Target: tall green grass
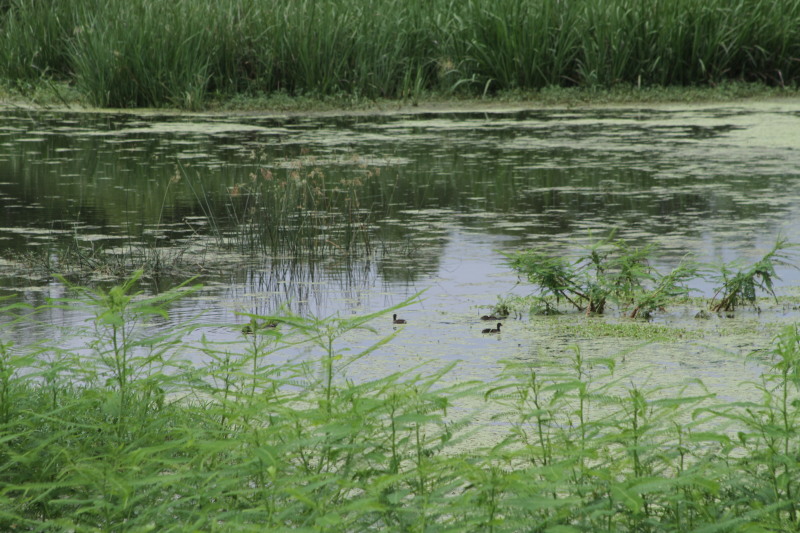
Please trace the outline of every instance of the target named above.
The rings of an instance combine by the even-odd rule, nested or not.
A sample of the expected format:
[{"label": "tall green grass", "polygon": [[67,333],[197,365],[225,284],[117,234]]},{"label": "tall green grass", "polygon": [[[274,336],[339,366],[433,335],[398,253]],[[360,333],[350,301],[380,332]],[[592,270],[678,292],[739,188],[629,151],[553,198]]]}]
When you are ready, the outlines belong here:
[{"label": "tall green grass", "polygon": [[502,0],[491,3],[476,1],[468,2],[462,25],[464,33],[459,36],[464,55],[465,73],[470,80],[477,81],[476,89],[488,90],[526,88],[539,88],[554,85],[573,85],[579,82],[575,75],[580,50],[579,46],[580,32],[585,21],[581,20],[580,3],[545,0],[530,2],[516,2],[512,0]]},{"label": "tall green grass", "polygon": [[292,94],[351,95],[358,97],[415,98],[428,91],[479,95],[501,90],[542,88],[550,86],[679,85],[717,84],[728,80],[759,81],[779,86],[796,85],[800,70],[800,2],[796,0],[578,0],[464,1],[320,0],[223,0],[209,4],[182,0],[167,3],[144,0],[61,0],[45,3],[28,0],[11,0],[0,14],[0,77],[19,83],[46,76],[74,81],[93,104],[103,106],[200,106],[209,94],[288,92]]},{"label": "tall green grass", "polygon": [[[377,213],[385,208],[387,200],[369,193],[369,189],[379,168],[359,168],[344,175],[329,176],[321,166],[298,159],[287,168],[276,165],[265,166],[250,174],[248,180],[229,187],[218,204],[207,195],[200,181],[194,179],[185,168],[181,168],[185,181],[198,199],[211,224],[212,230],[220,245],[238,248],[247,253],[259,252],[279,256],[301,257],[313,259],[336,255],[352,256],[372,253],[375,247],[373,222]],[[231,225],[223,223],[223,216]]]},{"label": "tall green grass", "polygon": [[69,45],[73,30],[79,23],[79,12],[71,2],[55,1],[45,6],[40,2],[29,0],[11,0],[0,5],[0,43],[0,76],[16,83],[21,83],[47,76],[66,78],[72,76],[69,68],[70,56]]},{"label": "tall green grass", "polygon": [[[402,335],[401,330],[382,337],[370,325],[393,310],[353,318],[281,316],[257,317],[279,323],[229,344],[187,340],[186,333],[202,325],[162,326],[170,302],[197,289],[187,284],[152,298],[134,291],[138,274],[121,285],[104,290],[73,287],[73,296],[50,304],[91,313],[88,349],[77,351],[55,342],[12,343],[8,332],[24,329],[34,310],[6,302],[0,349],[0,529],[11,531],[253,531],[295,529],[307,531],[689,531],[789,531],[798,529],[800,386],[800,331],[793,325],[755,357],[766,371],[750,390],[762,394],[754,400],[718,401],[696,380],[679,389],[650,388],[639,377],[620,374],[613,359],[586,359],[577,349],[560,363],[514,361],[494,381],[453,384],[447,369],[420,368],[363,379],[349,373],[354,364],[387,356],[384,347]],[[480,444],[465,440],[475,429],[475,408],[489,409],[494,433]],[[353,349],[352,338],[368,340]]]}]

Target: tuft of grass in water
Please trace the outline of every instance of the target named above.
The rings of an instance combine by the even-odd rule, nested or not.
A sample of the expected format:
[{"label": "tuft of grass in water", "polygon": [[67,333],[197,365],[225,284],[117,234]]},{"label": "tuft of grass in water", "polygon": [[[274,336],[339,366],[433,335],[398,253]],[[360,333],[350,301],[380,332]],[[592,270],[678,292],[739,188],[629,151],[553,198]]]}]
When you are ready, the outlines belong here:
[{"label": "tuft of grass in water", "polygon": [[[652,388],[637,375],[622,375],[613,358],[589,359],[576,348],[564,362],[508,362],[496,380],[459,384],[447,379],[448,366],[437,370],[418,368],[360,380],[347,374],[353,363],[384,356],[383,347],[401,334],[375,335],[369,324],[401,306],[358,317],[252,316],[258,320],[280,322],[230,344],[185,338],[200,323],[164,326],[170,303],[198,288],[187,284],[153,297],[136,292],[137,275],[107,291],[72,287],[74,296],[51,303],[67,309],[78,307],[91,313],[86,347],[45,341],[17,345],[0,335],[0,528],[6,530],[203,531],[262,530],[357,531],[374,529],[396,531],[577,531],[796,530],[800,440],[795,429],[800,420],[800,329],[789,326],[757,358],[765,367],[763,377],[752,388],[761,395],[749,400],[720,402],[696,379],[679,388]],[[465,440],[479,420],[463,402],[483,398],[496,436],[484,445],[468,446]],[[33,308],[1,301],[4,330],[24,327]],[[345,338],[371,336],[371,341],[355,349]]]},{"label": "tuft of grass in water", "polygon": [[142,243],[134,245],[130,244],[122,249],[109,249],[89,243],[82,243],[76,239],[66,245],[58,247],[42,247],[11,255],[10,259],[17,267],[12,269],[11,276],[26,277],[31,280],[49,279],[54,275],[59,274],[75,283],[88,283],[92,281],[122,280],[129,276],[131,272],[142,270],[144,278],[183,278],[186,271],[202,268],[203,257],[198,257],[185,248],[152,246]]},{"label": "tuft of grass in water", "polygon": [[249,182],[234,185],[229,191],[229,212],[239,230],[234,240],[245,250],[300,256],[319,257],[330,255],[370,254],[373,249],[371,222],[374,218],[373,205],[362,205],[361,195],[365,191],[369,181],[380,169],[359,168],[351,178],[330,179],[321,168],[298,161],[292,168],[285,169],[264,167],[251,174]]},{"label": "tuft of grass in water", "polygon": [[779,238],[771,250],[756,262],[743,268],[735,263],[721,265],[719,269],[720,273],[717,280],[721,285],[716,289],[710,305],[711,309],[716,312],[724,312],[733,311],[738,307],[745,304],[755,305],[757,298],[757,289],[769,294],[777,300],[773,287],[773,280],[777,278],[775,271],[775,264],[783,264],[788,265],[789,256],[785,250],[793,246],[786,238]]}]

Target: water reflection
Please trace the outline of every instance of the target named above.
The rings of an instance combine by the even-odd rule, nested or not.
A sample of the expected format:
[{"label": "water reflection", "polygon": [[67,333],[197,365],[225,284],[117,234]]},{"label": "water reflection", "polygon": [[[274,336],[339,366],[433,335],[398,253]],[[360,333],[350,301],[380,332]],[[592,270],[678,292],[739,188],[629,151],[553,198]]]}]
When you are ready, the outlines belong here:
[{"label": "water reflection", "polygon": [[[244,295],[269,294],[276,304],[290,303],[294,312],[351,312],[350,304],[364,299],[363,293],[428,283],[450,259],[446,253],[467,254],[471,251],[449,247],[453,231],[486,236],[499,251],[534,245],[575,247],[613,228],[636,244],[657,243],[667,268],[688,252],[705,261],[759,257],[779,233],[798,236],[798,153],[786,139],[798,137],[800,118],[780,105],[756,109],[548,111],[300,118],[148,116],[104,114],[4,111],[0,125],[0,237],[5,255],[69,246],[122,250],[139,246],[172,246],[202,257],[204,280],[214,286],[218,301],[240,301]],[[377,252],[365,257],[301,263],[275,256],[219,263],[238,233],[244,203],[235,192],[262,168],[284,178],[298,169],[320,168],[331,183],[369,175],[359,190],[360,202],[372,214],[369,229]],[[24,292],[37,281],[17,263],[4,266],[3,286]],[[250,312],[273,308],[262,301],[245,306]],[[793,270],[784,272],[789,281],[798,279]]]}]

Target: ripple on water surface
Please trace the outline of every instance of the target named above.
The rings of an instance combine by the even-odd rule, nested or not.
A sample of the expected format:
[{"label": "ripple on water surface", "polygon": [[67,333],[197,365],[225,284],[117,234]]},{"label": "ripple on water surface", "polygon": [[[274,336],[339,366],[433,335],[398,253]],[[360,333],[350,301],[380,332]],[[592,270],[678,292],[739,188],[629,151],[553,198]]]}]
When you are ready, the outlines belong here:
[{"label": "ripple on water surface", "polygon": [[[170,317],[160,327],[195,318],[205,324],[189,337],[244,344],[241,313],[272,314],[284,308],[301,314],[353,316],[389,307],[425,289],[402,313],[409,322],[397,330],[384,318],[374,321],[375,332],[351,332],[341,340],[351,354],[392,333],[396,338],[347,369],[353,379],[368,379],[429,361],[435,366],[460,361],[447,379],[492,379],[507,359],[535,364],[567,360],[574,345],[591,358],[622,352],[617,372],[656,387],[699,377],[720,396],[732,395],[730,384],[755,377],[762,366],[744,355],[766,344],[781,324],[795,322],[797,310],[736,313],[736,318],[698,322],[689,316],[664,315],[655,323],[687,331],[687,337],[664,340],[640,339],[621,329],[591,333],[582,314],[556,319],[537,317],[505,320],[501,335],[482,336],[479,316],[491,310],[499,296],[528,294],[532,288],[509,271],[501,254],[536,245],[561,254],[576,252],[612,230],[635,246],[656,245],[656,266],[665,273],[688,254],[703,262],[754,261],[767,252],[779,235],[800,236],[800,116],[794,103],[726,107],[396,115],[299,119],[178,117],[5,112],[0,123],[0,239],[7,253],[0,262],[6,292],[37,306],[64,289],[21,258],[43,248],[42,259],[62,248],[76,247],[88,258],[104,250],[125,258],[126,244],[146,247],[174,246],[169,259],[180,279],[199,273],[206,289],[172,305]],[[354,258],[335,253],[312,262],[242,246],[243,223],[258,196],[244,193],[257,180],[309,179],[311,171],[329,194],[358,179],[355,215],[368,216],[362,228],[370,233],[370,252]],[[8,325],[12,338],[57,337],[48,328],[85,324],[87,316],[48,309],[33,326]],[[798,270],[779,266],[779,289],[800,285]],[[708,297],[714,284],[706,281],[693,287]],[[145,290],[159,288],[159,280],[148,280]],[[324,238],[347,236],[341,227]]]}]

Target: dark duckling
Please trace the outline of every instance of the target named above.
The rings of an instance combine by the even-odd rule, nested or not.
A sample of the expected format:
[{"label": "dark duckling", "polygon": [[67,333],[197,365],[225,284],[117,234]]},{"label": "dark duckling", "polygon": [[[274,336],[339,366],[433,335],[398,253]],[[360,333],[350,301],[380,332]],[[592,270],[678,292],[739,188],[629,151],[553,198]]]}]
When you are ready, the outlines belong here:
[{"label": "dark duckling", "polygon": [[480,317],[480,319],[486,321],[493,320],[499,320],[499,318],[492,314],[493,315],[484,315]]},{"label": "dark duckling", "polygon": [[276,328],[278,323],[273,321],[260,324],[254,319],[247,324],[242,327],[242,332],[245,334],[254,334],[257,330],[267,328]]},{"label": "dark duckling", "polygon": [[408,322],[404,319],[399,319],[397,318],[397,314],[393,314],[393,324],[405,324]]},{"label": "dark duckling", "polygon": [[501,323],[497,323],[497,325],[496,329],[490,328],[483,329],[482,332],[483,334],[487,334],[500,333],[500,329],[502,325]]}]

